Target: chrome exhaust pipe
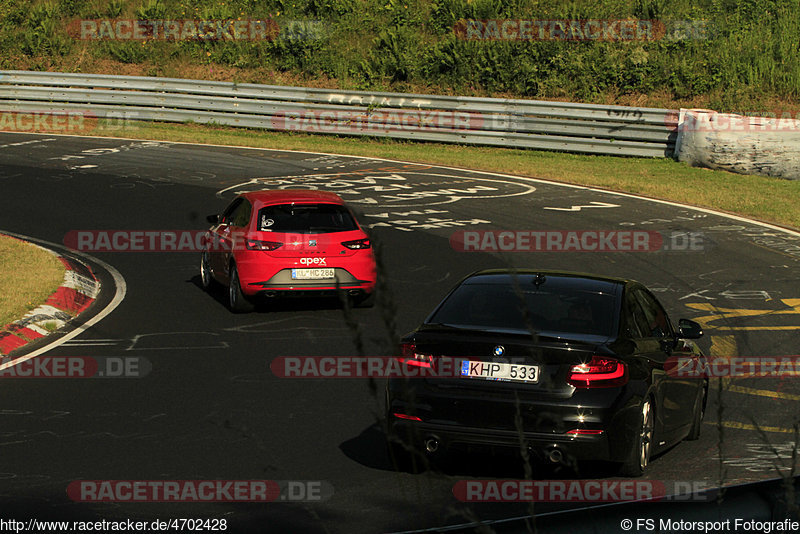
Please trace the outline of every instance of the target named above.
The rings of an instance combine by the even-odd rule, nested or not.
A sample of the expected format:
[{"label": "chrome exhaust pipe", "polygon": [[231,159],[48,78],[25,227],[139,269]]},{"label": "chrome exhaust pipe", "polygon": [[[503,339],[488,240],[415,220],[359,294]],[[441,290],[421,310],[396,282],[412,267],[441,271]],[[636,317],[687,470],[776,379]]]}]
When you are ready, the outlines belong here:
[{"label": "chrome exhaust pipe", "polygon": [[555,447],[552,447],[545,452],[547,459],[552,463],[561,463],[563,459],[563,454],[561,450]]},{"label": "chrome exhaust pipe", "polygon": [[432,454],[436,453],[439,448],[439,443],[436,438],[430,437],[425,442],[425,448],[427,453]]}]

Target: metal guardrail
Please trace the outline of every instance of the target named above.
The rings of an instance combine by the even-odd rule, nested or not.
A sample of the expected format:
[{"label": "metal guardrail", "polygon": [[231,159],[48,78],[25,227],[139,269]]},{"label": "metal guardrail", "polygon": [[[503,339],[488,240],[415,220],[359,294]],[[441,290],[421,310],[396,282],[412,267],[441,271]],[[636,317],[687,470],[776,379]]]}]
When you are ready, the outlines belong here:
[{"label": "metal guardrail", "polygon": [[677,133],[677,112],[662,109],[525,100],[334,90],[149,77],[16,71],[0,71],[0,111],[25,112],[81,112],[105,118],[182,122],[211,123],[252,128],[346,135],[363,135],[403,139],[627,156],[668,157],[673,155]]}]

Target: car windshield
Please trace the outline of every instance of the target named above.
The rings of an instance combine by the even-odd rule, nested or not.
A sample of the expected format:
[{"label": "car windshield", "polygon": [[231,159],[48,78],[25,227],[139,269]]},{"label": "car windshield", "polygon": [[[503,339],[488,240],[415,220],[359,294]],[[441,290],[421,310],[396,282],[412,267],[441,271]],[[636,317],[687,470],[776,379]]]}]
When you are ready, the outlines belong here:
[{"label": "car windshield", "polygon": [[264,207],[258,213],[258,230],[264,232],[295,233],[303,234],[341,232],[356,230],[357,225],[351,214],[344,206],[333,204],[284,204]]},{"label": "car windshield", "polygon": [[519,288],[519,294],[512,285],[466,283],[457,288],[427,322],[482,329],[498,329],[595,335],[611,337],[615,314],[615,295],[584,289],[575,289],[563,287]]}]

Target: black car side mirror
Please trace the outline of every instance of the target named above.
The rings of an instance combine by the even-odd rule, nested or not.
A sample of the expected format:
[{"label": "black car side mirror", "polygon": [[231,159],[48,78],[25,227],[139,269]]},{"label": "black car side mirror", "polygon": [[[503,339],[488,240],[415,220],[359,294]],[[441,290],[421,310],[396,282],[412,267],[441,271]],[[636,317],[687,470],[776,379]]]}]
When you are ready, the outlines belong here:
[{"label": "black car side mirror", "polygon": [[680,319],[678,323],[678,337],[685,339],[697,339],[703,336],[704,333],[701,325],[694,321],[686,319]]},{"label": "black car side mirror", "polygon": [[211,224],[218,224],[220,221],[220,215],[218,214],[212,214],[214,215],[209,215],[205,218]]}]

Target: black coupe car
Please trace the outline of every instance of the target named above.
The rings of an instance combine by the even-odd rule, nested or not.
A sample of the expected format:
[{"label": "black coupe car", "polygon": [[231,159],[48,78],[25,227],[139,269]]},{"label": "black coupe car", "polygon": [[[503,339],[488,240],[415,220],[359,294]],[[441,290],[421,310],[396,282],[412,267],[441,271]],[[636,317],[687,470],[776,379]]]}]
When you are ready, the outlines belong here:
[{"label": "black coupe car", "polygon": [[[660,303],[646,287],[634,281],[567,272],[491,270],[472,274],[458,284],[419,327],[402,339],[402,360],[407,365],[430,368],[433,372],[425,378],[395,378],[388,380],[386,392],[387,437],[392,458],[406,469],[437,458],[450,447],[477,446],[524,448],[540,455],[546,461],[575,463],[584,459],[618,463],[623,476],[641,476],[651,456],[685,439],[698,439],[705,410],[708,382],[706,377],[683,377],[669,372],[669,362],[701,360],[705,357],[692,340],[703,335],[700,324],[682,318],[675,327]],[[456,369],[436,376],[437,368]]]}]

